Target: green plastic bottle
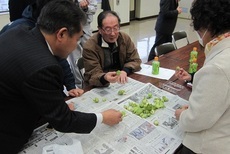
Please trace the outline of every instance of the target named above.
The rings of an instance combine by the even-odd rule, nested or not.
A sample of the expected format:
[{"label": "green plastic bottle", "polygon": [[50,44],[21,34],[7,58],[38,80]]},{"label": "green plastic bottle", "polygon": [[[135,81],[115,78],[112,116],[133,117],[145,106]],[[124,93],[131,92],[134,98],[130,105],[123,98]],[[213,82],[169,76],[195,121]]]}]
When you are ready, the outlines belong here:
[{"label": "green plastic bottle", "polygon": [[198,66],[197,59],[194,59],[193,64],[192,62],[192,67],[193,73],[197,72]]},{"label": "green plastic bottle", "polygon": [[190,61],[194,61],[192,60],[197,59],[198,54],[197,49],[196,47],[193,47],[193,49],[190,53]]},{"label": "green plastic bottle", "polygon": [[194,61],[190,62],[189,69],[189,73],[193,73],[197,72],[198,65],[197,60],[198,59],[194,59],[192,60]]},{"label": "green plastic bottle", "polygon": [[158,75],[159,73],[160,63],[157,56],[156,56],[153,61],[152,64],[152,74],[154,75]]}]

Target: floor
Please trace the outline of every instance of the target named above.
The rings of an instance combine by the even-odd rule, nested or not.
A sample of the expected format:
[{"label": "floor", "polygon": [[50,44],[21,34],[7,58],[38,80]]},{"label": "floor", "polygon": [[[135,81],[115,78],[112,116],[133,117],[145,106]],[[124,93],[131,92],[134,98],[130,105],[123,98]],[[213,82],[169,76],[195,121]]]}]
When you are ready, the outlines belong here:
[{"label": "floor", "polygon": [[[150,18],[152,19],[139,20],[135,20],[130,22],[130,25],[124,26],[121,27],[121,31],[126,32],[131,37],[137,48],[141,59],[143,63],[147,62],[148,55],[150,50],[154,43],[155,39],[155,34],[156,34],[154,29],[156,21],[156,18]],[[197,40],[197,38],[196,34],[193,29],[191,25],[190,27],[191,21],[192,20],[178,18],[177,24],[174,31],[184,30],[186,31],[188,36],[189,42],[193,42]],[[186,40],[182,40],[177,43],[178,48],[181,47],[186,44]]]}]

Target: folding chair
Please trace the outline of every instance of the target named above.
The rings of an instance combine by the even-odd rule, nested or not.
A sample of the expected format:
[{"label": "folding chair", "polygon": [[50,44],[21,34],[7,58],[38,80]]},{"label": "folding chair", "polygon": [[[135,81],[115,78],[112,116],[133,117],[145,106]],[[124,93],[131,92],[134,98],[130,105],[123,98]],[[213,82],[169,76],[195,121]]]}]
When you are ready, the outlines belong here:
[{"label": "folding chair", "polygon": [[160,45],[155,48],[155,52],[156,56],[160,57],[158,56],[165,54],[174,50],[175,50],[175,47],[173,43],[169,42],[167,43],[165,43]]},{"label": "folding chair", "polygon": [[174,32],[172,35],[173,40],[176,50],[178,48],[176,42],[179,40],[186,39],[187,43],[186,45],[189,44],[189,39],[188,41],[187,33],[184,31],[176,31],[178,32]]}]

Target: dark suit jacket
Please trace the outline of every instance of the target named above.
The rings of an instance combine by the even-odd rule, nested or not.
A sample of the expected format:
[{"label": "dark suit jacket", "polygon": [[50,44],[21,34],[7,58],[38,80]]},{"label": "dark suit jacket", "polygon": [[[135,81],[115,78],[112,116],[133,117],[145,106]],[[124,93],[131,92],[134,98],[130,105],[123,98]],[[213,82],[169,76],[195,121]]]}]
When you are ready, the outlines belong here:
[{"label": "dark suit jacket", "polygon": [[[7,31],[8,30],[15,27],[19,25],[22,25],[30,27],[31,29],[35,27],[37,18],[34,14],[35,11],[36,13],[36,5],[34,4],[26,7],[24,11],[23,10],[22,18],[15,20],[12,22],[4,26],[0,32],[0,35]],[[59,63],[62,67],[64,72],[64,79],[63,83],[68,91],[74,89],[76,89],[75,82],[75,80],[72,72],[70,68],[70,66],[67,60],[65,59],[59,59]]]},{"label": "dark suit jacket", "polygon": [[101,8],[104,12],[105,11],[111,10],[111,9],[110,5],[109,0],[102,0],[101,4]]},{"label": "dark suit jacket", "polygon": [[176,0],[161,0],[160,3],[160,9],[159,16],[158,16],[155,28],[156,31],[163,34],[167,34],[171,35],[175,28],[177,20],[178,15],[178,11],[176,9],[178,6],[178,2],[177,4]]},{"label": "dark suit jacket", "polygon": [[63,132],[90,133],[96,124],[96,115],[78,112],[70,111],[62,96],[63,78],[63,72],[61,67],[54,56],[51,53],[48,48],[45,39],[37,27],[31,30],[18,26],[20,27],[13,28],[0,36],[0,58],[1,56],[0,65],[0,148],[1,154],[5,153],[9,154],[18,152],[22,146],[26,143],[32,132],[38,119],[41,117],[45,119],[57,130]]}]

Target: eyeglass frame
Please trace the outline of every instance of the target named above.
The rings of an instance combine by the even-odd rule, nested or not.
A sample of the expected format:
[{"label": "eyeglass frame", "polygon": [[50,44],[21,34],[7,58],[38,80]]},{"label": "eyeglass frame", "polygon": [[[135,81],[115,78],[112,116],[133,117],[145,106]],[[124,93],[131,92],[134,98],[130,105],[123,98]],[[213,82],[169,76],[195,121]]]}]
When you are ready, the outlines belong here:
[{"label": "eyeglass frame", "polygon": [[120,26],[118,25],[116,26],[115,26],[111,28],[112,27],[100,28],[107,34],[111,34],[112,32],[116,33],[120,31]]}]

